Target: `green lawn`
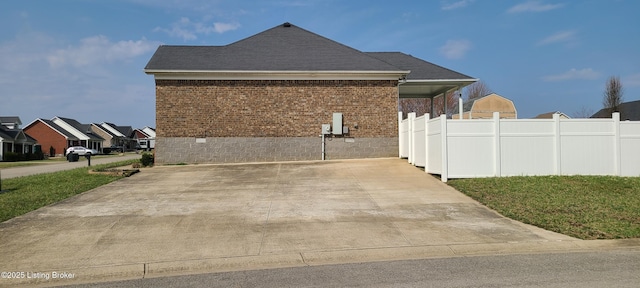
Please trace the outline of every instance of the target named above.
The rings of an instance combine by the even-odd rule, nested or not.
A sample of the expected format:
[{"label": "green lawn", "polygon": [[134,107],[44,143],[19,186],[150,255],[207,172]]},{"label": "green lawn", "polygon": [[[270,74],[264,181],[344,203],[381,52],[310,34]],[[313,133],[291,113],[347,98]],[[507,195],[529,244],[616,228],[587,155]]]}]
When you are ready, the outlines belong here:
[{"label": "green lawn", "polygon": [[640,238],[640,177],[590,176],[537,176],[535,177],[519,177],[456,179],[448,181],[449,185],[507,217],[546,229],[582,239],[603,239]]},{"label": "green lawn", "polygon": [[37,209],[44,206],[55,203],[75,195],[95,188],[122,178],[121,176],[117,176],[97,174],[89,174],[88,169],[102,169],[125,166],[139,161],[139,159],[132,159],[134,160],[123,161],[89,167],[78,168],[71,170],[14,178],[2,180],[2,189],[10,191],[0,194],[0,222],[2,222]]}]

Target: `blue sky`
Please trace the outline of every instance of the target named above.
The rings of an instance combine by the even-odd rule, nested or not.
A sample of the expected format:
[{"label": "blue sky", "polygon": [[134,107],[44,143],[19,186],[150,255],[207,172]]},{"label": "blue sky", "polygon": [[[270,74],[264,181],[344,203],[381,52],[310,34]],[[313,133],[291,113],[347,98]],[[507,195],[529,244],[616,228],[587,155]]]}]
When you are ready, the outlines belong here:
[{"label": "blue sky", "polygon": [[620,76],[626,101],[640,100],[640,1],[627,0],[591,1],[546,0],[532,1],[469,0],[389,1],[290,0],[286,1],[146,0],[79,1],[67,0],[3,1],[0,21],[0,115],[21,117],[24,126],[37,118],[68,117],[85,123],[106,121],[136,127],[155,126],[155,94],[153,76],[144,74],[143,69],[158,45],[225,45],[287,22],[362,51],[400,51],[482,80],[491,90],[514,101],[520,118],[529,118],[541,113],[559,110],[570,115],[585,109],[595,112],[600,109],[606,81],[611,76]]}]

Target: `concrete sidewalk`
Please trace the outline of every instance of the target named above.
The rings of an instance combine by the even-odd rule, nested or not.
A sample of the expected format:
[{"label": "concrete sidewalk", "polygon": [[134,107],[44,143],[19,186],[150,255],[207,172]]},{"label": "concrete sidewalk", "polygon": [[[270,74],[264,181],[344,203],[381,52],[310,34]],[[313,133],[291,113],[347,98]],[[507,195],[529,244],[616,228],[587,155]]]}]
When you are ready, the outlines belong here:
[{"label": "concrete sidewalk", "polygon": [[142,169],[140,173],[0,224],[0,271],[28,272],[32,276],[15,279],[0,278],[0,287],[21,284],[54,285],[182,274],[373,261],[511,253],[557,252],[595,249],[640,249],[640,240],[608,241],[583,241],[506,219],[400,159],[361,160],[213,165],[167,166]]},{"label": "concrete sidewalk", "polygon": [[[79,162],[63,162],[51,164],[33,165],[0,169],[1,179],[6,179],[45,173],[49,173],[66,170],[69,170],[81,167],[88,167],[88,161],[84,156],[80,156]],[[141,154],[125,154],[123,155],[117,155],[106,157],[100,157],[98,158],[92,157],[91,162],[92,166],[96,165],[141,158]]]}]

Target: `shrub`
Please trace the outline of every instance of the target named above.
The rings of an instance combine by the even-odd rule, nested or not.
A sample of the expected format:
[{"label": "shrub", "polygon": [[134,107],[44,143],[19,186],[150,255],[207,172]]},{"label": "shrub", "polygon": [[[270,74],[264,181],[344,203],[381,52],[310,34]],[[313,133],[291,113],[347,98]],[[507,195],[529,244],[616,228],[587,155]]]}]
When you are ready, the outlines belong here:
[{"label": "shrub", "polygon": [[145,167],[149,166],[153,166],[154,162],[154,155],[151,153],[143,153],[141,159],[140,158],[140,163]]},{"label": "shrub", "polygon": [[3,161],[10,162],[15,162],[23,160],[23,156],[24,155],[13,152],[5,152],[3,155]]}]

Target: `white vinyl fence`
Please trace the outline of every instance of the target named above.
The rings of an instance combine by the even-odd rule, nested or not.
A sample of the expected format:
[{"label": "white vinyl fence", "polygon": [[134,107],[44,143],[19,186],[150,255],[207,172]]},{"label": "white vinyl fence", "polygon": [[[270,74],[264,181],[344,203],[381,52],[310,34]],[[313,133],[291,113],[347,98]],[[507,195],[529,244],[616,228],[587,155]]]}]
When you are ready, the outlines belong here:
[{"label": "white vinyl fence", "polygon": [[465,178],[536,175],[601,175],[640,176],[640,121],[619,121],[619,113],[613,113],[612,118],[590,119],[560,119],[558,114],[552,119],[500,119],[498,113],[494,113],[493,119],[447,119],[444,115],[438,118],[430,119],[428,114],[416,118],[414,113],[410,113],[408,119],[403,119],[399,112],[399,156],[415,166],[425,167],[425,173],[440,174],[443,183],[452,178]]}]

